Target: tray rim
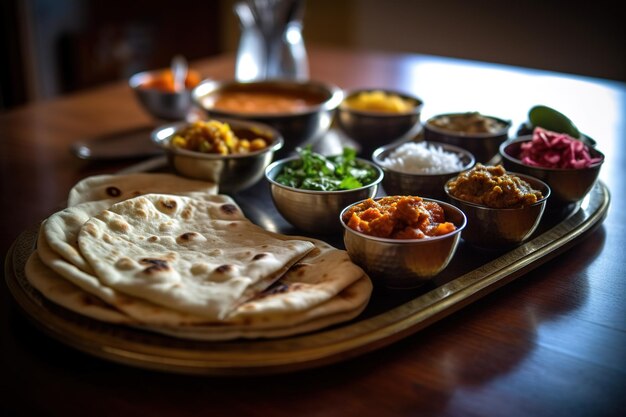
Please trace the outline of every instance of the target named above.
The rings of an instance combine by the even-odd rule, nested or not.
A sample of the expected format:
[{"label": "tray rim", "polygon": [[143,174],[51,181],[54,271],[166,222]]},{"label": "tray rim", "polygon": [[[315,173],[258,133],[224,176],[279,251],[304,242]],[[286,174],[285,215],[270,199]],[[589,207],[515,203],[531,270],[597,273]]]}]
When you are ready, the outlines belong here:
[{"label": "tray rim", "polygon": [[610,204],[610,191],[599,179],[581,204],[565,219],[531,240],[479,267],[405,303],[372,317],[354,321],[313,333],[278,339],[249,340],[230,342],[200,342],[188,340],[171,340],[167,337],[90,319],[48,304],[25,280],[18,257],[23,257],[34,249],[34,230],[24,231],[14,242],[7,254],[5,265],[5,278],[9,291],[25,315],[39,328],[62,343],[100,358],[141,368],[187,374],[222,375],[242,375],[283,373],[335,363],[381,348],[406,337],[453,313],[514,280],[574,245],[602,224]]}]

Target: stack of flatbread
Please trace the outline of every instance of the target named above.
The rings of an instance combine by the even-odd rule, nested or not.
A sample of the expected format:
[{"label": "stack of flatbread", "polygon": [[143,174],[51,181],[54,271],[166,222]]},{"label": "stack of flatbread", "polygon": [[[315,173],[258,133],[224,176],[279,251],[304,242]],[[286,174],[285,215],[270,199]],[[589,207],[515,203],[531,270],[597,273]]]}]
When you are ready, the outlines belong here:
[{"label": "stack of flatbread", "polygon": [[226,340],[238,338],[266,338],[287,336],[315,330],[352,319],[361,313],[367,304],[372,290],[371,281],[360,268],[351,262],[346,252],[314,239],[281,235],[267,231],[250,222],[230,197],[216,194],[217,190],[213,184],[185,179],[168,174],[131,174],[90,177],[80,182],[70,191],[67,208],[42,221],[36,249],[27,262],[26,275],[30,283],[49,300],[77,313],[102,321],[136,327],[177,337],[201,340]]}]

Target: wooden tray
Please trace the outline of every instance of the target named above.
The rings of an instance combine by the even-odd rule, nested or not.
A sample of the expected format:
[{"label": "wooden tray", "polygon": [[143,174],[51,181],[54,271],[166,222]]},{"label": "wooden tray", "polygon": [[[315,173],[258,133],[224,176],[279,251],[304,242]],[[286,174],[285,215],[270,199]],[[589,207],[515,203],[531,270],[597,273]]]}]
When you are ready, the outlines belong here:
[{"label": "wooden tray", "polygon": [[[10,292],[29,318],[44,331],[67,345],[102,358],[139,367],[189,374],[242,375],[287,372],[337,362],[387,345],[412,334],[490,293],[569,248],[597,228],[605,218],[610,202],[610,194],[603,182],[598,182],[584,200],[577,206],[545,214],[538,230],[528,242],[508,252],[493,252],[479,251],[461,243],[451,264],[429,284],[414,290],[387,290],[376,287],[369,305],[357,319],[312,333],[279,339],[220,342],[201,342],[178,339],[89,319],[66,310],[44,299],[27,281],[24,272],[25,262],[35,247],[36,229],[26,231],[15,241],[7,255],[5,276]],[[272,204],[267,185],[263,181],[250,189],[233,196],[250,219],[264,228],[290,234],[301,234],[284,221]],[[132,169],[144,171],[159,169],[165,160],[157,159]],[[340,236],[312,236],[321,238],[338,247],[344,247]]]}]

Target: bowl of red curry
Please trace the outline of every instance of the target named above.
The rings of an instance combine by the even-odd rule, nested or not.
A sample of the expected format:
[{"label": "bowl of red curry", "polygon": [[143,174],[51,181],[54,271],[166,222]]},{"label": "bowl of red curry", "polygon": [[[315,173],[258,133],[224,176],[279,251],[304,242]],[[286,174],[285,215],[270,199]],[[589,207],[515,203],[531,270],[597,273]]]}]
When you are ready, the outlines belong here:
[{"label": "bowl of red curry", "polygon": [[204,80],[192,92],[192,100],[211,117],[256,121],[273,127],[280,132],[286,143],[281,153],[285,154],[322,136],[329,129],[335,112],[343,99],[343,91],[335,85],[316,81],[278,80],[253,81],[249,82]]},{"label": "bowl of red curry", "polygon": [[461,210],[446,202],[414,196],[388,196],[374,199],[370,198],[350,205],[341,212],[340,218],[344,228],[344,245],[353,262],[361,266],[375,281],[388,288],[410,288],[419,287],[438,274],[447,266],[455,254],[461,234],[467,223],[465,215]]}]

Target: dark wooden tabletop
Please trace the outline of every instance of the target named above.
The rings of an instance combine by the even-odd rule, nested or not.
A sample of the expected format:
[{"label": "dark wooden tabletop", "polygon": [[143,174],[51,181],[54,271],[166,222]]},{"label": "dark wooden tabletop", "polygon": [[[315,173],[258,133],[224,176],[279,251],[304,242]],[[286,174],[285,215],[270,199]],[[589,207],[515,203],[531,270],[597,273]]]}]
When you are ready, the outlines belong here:
[{"label": "dark wooden tabletop", "polygon": [[[602,226],[571,249],[484,298],[421,331],[387,347],[341,363],[285,375],[228,378],[184,376],[143,370],[94,358],[54,340],[37,330],[14,304],[3,281],[1,288],[0,349],[0,415],[98,415],[137,416],[260,415],[388,416],[429,415],[522,416],[591,416],[620,415],[626,406],[626,207],[624,171],[626,164],[626,84],[512,67],[416,55],[394,55],[321,49],[310,50],[311,77],[349,89],[361,87],[384,87],[411,92],[424,99],[423,119],[442,112],[477,111],[512,120],[515,131],[534,104],[546,104],[567,114],[608,157],[599,176],[611,191],[611,206]],[[67,150],[73,142],[129,130],[154,123],[139,106],[125,82],[19,108],[0,115],[1,253],[5,254],[20,232],[34,225],[60,207],[73,183],[89,175],[114,172],[139,161],[95,162],[79,160]],[[194,63],[204,76],[219,79],[233,78],[235,61],[231,55]]]}]

